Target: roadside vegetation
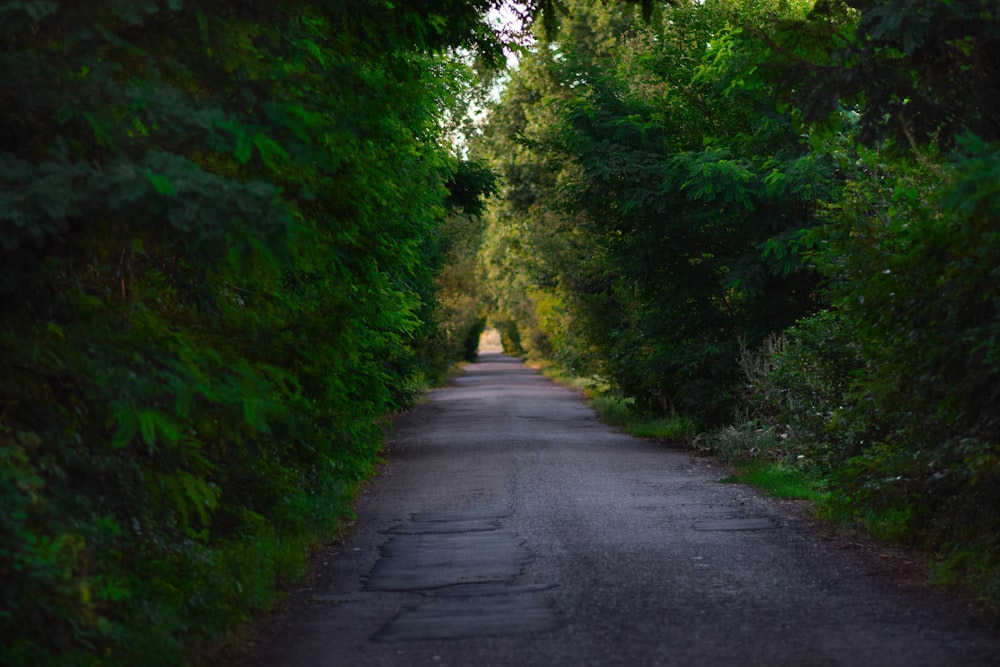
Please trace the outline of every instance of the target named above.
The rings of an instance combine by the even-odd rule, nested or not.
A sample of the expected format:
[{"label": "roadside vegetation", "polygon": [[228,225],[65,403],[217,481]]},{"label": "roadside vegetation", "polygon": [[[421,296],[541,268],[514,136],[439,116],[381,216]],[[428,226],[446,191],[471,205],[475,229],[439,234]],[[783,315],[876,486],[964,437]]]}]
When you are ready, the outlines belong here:
[{"label": "roadside vegetation", "polygon": [[923,551],[940,581],[965,586],[1000,610],[1000,406],[1000,71],[1000,13],[987,0],[883,0],[869,1],[710,0],[656,5],[647,21],[629,5],[569,0],[557,33],[538,34],[536,47],[521,58],[473,151],[501,176],[502,190],[489,208],[480,264],[492,319],[509,351],[558,364],[574,376],[602,378],[613,423],[640,418],[693,423],[693,446],[736,464],[739,478],[813,499],[830,519]]},{"label": "roadside vegetation", "polygon": [[303,574],[311,550],[341,530],[358,487],[375,469],[386,416],[406,408],[454,362],[469,355],[482,326],[466,246],[476,244],[481,196],[493,189],[491,173],[462,159],[449,138],[473,88],[474,67],[502,63],[502,37],[481,21],[489,1],[447,3],[432,17],[425,2],[106,0],[87,1],[0,1],[0,406],[0,663],[9,667],[59,665],[176,665],[210,656],[248,620],[272,607],[289,584]]},{"label": "roadside vegetation", "polygon": [[596,376],[582,377],[574,374],[558,364],[534,358],[529,365],[554,381],[582,392],[591,406],[604,422],[615,426],[624,432],[637,437],[671,443],[687,443],[697,434],[694,422],[690,419],[678,415],[654,416],[637,410],[633,399],[615,393],[610,384]]}]

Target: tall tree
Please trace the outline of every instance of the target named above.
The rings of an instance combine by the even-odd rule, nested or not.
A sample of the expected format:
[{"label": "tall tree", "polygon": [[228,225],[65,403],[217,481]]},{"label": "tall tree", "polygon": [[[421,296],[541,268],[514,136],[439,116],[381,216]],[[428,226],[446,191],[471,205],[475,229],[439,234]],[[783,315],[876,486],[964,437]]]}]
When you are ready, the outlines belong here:
[{"label": "tall tree", "polygon": [[178,664],[190,644],[222,636],[231,625],[272,603],[279,583],[301,569],[307,548],[349,514],[351,491],[375,464],[384,415],[407,405],[432,369],[425,342],[437,334],[430,314],[442,253],[439,236],[459,164],[444,139],[440,117],[466,75],[453,49],[463,48],[497,63],[503,39],[483,19],[491,0],[389,3],[373,0],[280,3],[164,0],[61,3],[0,1],[0,262],[0,582],[0,662],[7,664]]},{"label": "tall tree", "polygon": [[[812,156],[791,118],[775,110],[767,89],[748,76],[766,52],[748,27],[776,20],[792,10],[771,7],[739,8],[728,2],[694,3],[666,9],[661,23],[648,25],[615,9],[582,2],[569,4],[571,20],[553,43],[542,42],[536,56],[519,70],[495,126],[501,148],[494,150],[508,176],[510,220],[496,225],[522,225],[534,256],[526,261],[536,272],[530,289],[554,295],[565,326],[581,343],[555,346],[564,358],[585,351],[619,388],[650,410],[682,409],[712,420],[728,415],[737,376],[735,360],[741,340],[750,346],[809,310],[812,281],[794,253],[792,235],[814,223],[812,208],[829,181],[823,161]],[[525,111],[516,96],[531,85],[537,92]],[[619,21],[618,31],[598,30],[602,22]]]}]

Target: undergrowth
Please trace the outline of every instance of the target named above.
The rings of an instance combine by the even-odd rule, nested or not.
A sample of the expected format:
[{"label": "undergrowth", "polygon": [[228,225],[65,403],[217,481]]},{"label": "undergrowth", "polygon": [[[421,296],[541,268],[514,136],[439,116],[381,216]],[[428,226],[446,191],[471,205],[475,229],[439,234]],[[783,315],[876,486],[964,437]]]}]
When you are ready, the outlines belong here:
[{"label": "undergrowth", "polygon": [[540,361],[532,361],[530,365],[547,377],[563,385],[580,390],[587,398],[590,405],[603,421],[618,428],[623,432],[633,436],[663,442],[689,442],[697,432],[695,421],[677,414],[665,416],[645,414],[636,409],[634,400],[614,392],[606,380],[596,376],[582,377],[552,362]]},{"label": "undergrowth", "polygon": [[755,460],[746,460],[736,463],[737,472],[721,481],[726,482],[747,484],[761,489],[773,498],[807,500],[814,503],[822,502],[826,497],[824,480],[816,477],[799,467],[779,462],[770,462]]}]

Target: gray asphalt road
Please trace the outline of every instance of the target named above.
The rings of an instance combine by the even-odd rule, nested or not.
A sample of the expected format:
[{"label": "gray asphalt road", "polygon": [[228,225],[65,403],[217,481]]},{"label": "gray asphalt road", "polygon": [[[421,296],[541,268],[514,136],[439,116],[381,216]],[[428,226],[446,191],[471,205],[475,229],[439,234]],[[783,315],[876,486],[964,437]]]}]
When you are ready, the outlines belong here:
[{"label": "gray asphalt road", "polygon": [[360,499],[356,532],[328,554],[320,579],[300,595],[280,627],[256,652],[259,665],[318,667],[445,665],[460,667],[625,665],[634,666],[923,666],[1000,665],[1000,637],[970,624],[949,602],[877,574],[834,543],[815,534],[781,502],[764,499],[746,487],[718,482],[726,473],[710,462],[621,434],[600,423],[576,393],[549,382],[514,359],[486,353],[450,386],[433,392],[428,403],[398,421],[385,472]]}]

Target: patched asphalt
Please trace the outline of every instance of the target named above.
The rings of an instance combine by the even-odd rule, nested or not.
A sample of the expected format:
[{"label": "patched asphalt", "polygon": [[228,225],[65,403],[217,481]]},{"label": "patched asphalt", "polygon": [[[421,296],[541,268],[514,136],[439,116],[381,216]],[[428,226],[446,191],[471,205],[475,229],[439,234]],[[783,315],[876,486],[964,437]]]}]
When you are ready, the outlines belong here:
[{"label": "patched asphalt", "polygon": [[388,531],[392,536],[380,548],[380,557],[365,582],[365,591],[418,591],[423,593],[420,599],[406,607],[373,637],[376,641],[392,642],[501,636],[549,631],[562,626],[564,617],[559,611],[553,596],[544,594],[546,587],[514,585],[515,580],[524,573],[532,557],[516,534],[502,529],[501,520],[510,516],[512,511],[469,510],[413,514],[410,521]]},{"label": "patched asphalt", "polygon": [[359,499],[355,532],[324,554],[310,588],[304,588],[240,664],[311,667],[450,665],[461,667],[629,665],[698,666],[747,665],[913,667],[1000,665],[1000,636],[976,624],[954,600],[896,580],[863,563],[835,541],[815,532],[792,503],[765,499],[751,489],[719,481],[729,473],[712,462],[675,449],[626,436],[600,423],[576,392],[551,383],[515,359],[490,352],[447,387],[432,392],[427,403],[397,420],[382,473]]}]

